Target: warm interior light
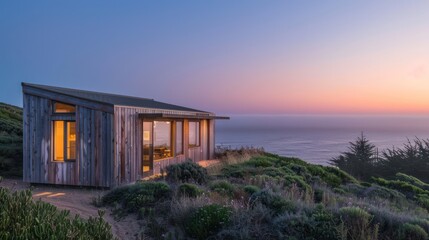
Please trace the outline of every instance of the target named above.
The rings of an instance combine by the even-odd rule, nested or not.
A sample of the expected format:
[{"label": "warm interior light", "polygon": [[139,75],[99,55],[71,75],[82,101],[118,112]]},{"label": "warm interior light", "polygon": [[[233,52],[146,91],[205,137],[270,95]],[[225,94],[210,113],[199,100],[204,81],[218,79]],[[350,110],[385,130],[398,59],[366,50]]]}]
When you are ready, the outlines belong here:
[{"label": "warm interior light", "polygon": [[54,121],[54,160],[57,161],[64,161],[64,122],[62,121]]},{"label": "warm interior light", "polygon": [[75,122],[67,122],[67,159],[76,159],[76,141],[75,126]]},{"label": "warm interior light", "polygon": [[73,113],[77,110],[75,110],[75,107],[76,106],[67,104],[56,102],[54,106],[55,110],[55,113]]},{"label": "warm interior light", "polygon": [[150,141],[150,131],[146,130],[145,130],[143,134],[143,138],[145,138],[142,140],[146,141]]}]

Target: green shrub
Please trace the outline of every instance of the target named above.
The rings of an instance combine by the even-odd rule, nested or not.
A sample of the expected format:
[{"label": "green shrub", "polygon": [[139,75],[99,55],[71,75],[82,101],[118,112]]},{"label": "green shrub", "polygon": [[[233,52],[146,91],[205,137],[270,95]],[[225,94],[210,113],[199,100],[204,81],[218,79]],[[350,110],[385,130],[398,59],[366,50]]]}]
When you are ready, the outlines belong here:
[{"label": "green shrub", "polygon": [[22,176],[22,151],[22,140],[22,109],[8,104],[0,103],[0,175],[7,177],[17,177]]},{"label": "green shrub", "polygon": [[237,164],[233,165],[229,165],[223,168],[222,167],[221,173],[222,171],[223,176],[227,177],[238,178],[243,178],[247,175],[248,175],[244,168],[240,165]]},{"label": "green shrub", "polygon": [[373,228],[370,226],[373,216],[364,210],[358,207],[345,207],[340,209],[340,213],[341,223],[339,229],[340,236],[344,239],[377,239],[378,231],[378,224]]},{"label": "green shrub", "polygon": [[252,194],[251,199],[254,202],[259,202],[267,207],[271,210],[273,211],[274,215],[277,215],[286,212],[294,212],[296,209],[296,207],[292,202],[285,199],[269,190],[262,190]]},{"label": "green shrub", "polygon": [[247,185],[244,187],[244,191],[249,194],[251,195],[259,191],[260,191],[259,187],[252,185]]},{"label": "green shrub", "polygon": [[422,194],[429,194],[429,191],[428,191],[404,181],[396,180],[388,180],[380,178],[373,178],[373,181],[382,186],[384,186],[398,191],[404,194],[409,198],[413,198],[415,195]]},{"label": "green shrub", "polygon": [[183,184],[181,184],[178,189],[179,196],[185,196],[193,198],[200,196],[203,192],[202,190],[198,188],[199,187],[193,184],[185,183]]},{"label": "green shrub", "polygon": [[401,173],[397,173],[395,176],[397,180],[398,180],[409,183],[417,187],[427,190],[429,190],[429,184],[424,183],[424,182],[417,178],[412,176]]},{"label": "green shrub", "polygon": [[221,194],[229,196],[233,196],[235,189],[235,188],[232,184],[225,180],[219,180],[212,182],[210,185],[210,189]]},{"label": "green shrub", "polygon": [[310,185],[306,183],[306,182],[301,176],[293,175],[286,175],[283,180],[286,186],[291,186],[292,184],[296,184],[300,189],[304,191],[309,192],[311,189]]},{"label": "green shrub", "polygon": [[358,181],[354,178],[348,174],[343,171],[333,167],[329,167],[316,165],[308,165],[307,168],[312,176],[317,176],[321,178],[326,184],[332,187],[337,187],[341,185],[341,184],[352,183],[357,183]]},{"label": "green shrub", "polygon": [[152,207],[156,203],[160,201],[164,200],[170,197],[171,193],[170,187],[166,184],[162,182],[138,182],[132,185],[125,186],[114,189],[101,198],[101,200],[104,205],[111,205],[118,204],[127,212],[134,212],[139,210],[143,207]]},{"label": "green shrub", "polygon": [[191,215],[187,222],[185,226],[186,233],[190,236],[197,239],[205,239],[210,236],[216,234],[221,228],[229,223],[232,212],[229,208],[214,204],[204,206],[198,209],[195,213]]},{"label": "green shrub", "polygon": [[418,194],[416,197],[417,203],[422,207],[429,211],[429,195],[427,194]]},{"label": "green shrub", "polygon": [[275,158],[271,157],[263,156],[255,156],[257,157],[253,157],[248,161],[244,163],[244,164],[248,166],[259,167],[264,167],[262,168],[270,167],[274,165]]},{"label": "green shrub", "polygon": [[281,177],[285,176],[286,172],[285,174],[284,169],[279,168],[275,167],[267,167],[263,169],[263,173],[266,175],[273,177]]},{"label": "green shrub", "polygon": [[99,216],[95,218],[91,217],[87,220],[81,218],[76,215],[73,219],[69,215],[69,211],[59,210],[53,205],[40,201],[33,201],[31,192],[30,190],[11,192],[10,190],[0,187],[0,239],[101,239],[113,239],[110,225],[103,220],[103,212],[99,211]]},{"label": "green shrub", "polygon": [[401,240],[424,240],[428,239],[428,235],[426,231],[421,227],[417,225],[413,224],[406,223],[402,225],[399,230],[399,235]]},{"label": "green shrub", "polygon": [[280,234],[279,239],[308,239],[329,240],[333,240],[338,239],[338,235],[336,231],[338,219],[331,213],[325,210],[323,206],[319,205],[314,210],[308,211],[303,211],[293,214],[284,214],[279,216],[275,219],[273,224],[275,228]]},{"label": "green shrub", "polygon": [[182,182],[180,183],[191,182],[201,184],[207,182],[208,178],[207,170],[199,165],[190,161],[187,161],[182,163],[170,165],[166,167],[167,176],[166,177],[167,181],[172,182]]},{"label": "green shrub", "polygon": [[314,189],[314,194],[313,198],[315,203],[321,203],[323,199],[324,191],[320,189]]},{"label": "green shrub", "polygon": [[326,210],[323,206],[323,205],[318,204],[311,214],[310,218],[311,220],[310,224],[314,227],[312,233],[315,239],[321,240],[326,239],[326,240],[331,239],[333,240],[338,238],[338,235],[336,231],[339,219],[333,215],[330,211]]},{"label": "green shrub", "polygon": [[295,174],[293,175],[297,175],[301,176],[306,179],[310,179],[311,175],[307,167],[309,166],[306,166],[298,164],[291,163],[287,165]]}]

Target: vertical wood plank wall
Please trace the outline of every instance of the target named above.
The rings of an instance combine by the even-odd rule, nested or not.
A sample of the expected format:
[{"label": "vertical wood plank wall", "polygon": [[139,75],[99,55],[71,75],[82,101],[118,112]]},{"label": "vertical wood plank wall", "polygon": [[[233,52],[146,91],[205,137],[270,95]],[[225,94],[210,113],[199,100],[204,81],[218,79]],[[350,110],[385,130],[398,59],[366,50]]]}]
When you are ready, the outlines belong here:
[{"label": "vertical wood plank wall", "polygon": [[[115,135],[115,158],[113,169],[114,174],[113,184],[116,186],[133,182],[142,178],[142,151],[142,121],[137,115],[141,113],[158,113],[181,114],[181,111],[175,111],[140,108],[119,106],[115,106],[114,113]],[[214,131],[208,128],[213,124],[214,120],[201,120],[200,136],[201,142],[200,147],[188,148],[188,120],[184,119],[184,139],[183,143],[184,147],[184,154],[162,160],[154,161],[154,166],[153,173],[156,174],[160,173],[162,169],[171,164],[182,162],[189,158],[196,162],[205,159],[210,159],[214,157],[214,133],[209,132]]]},{"label": "vertical wood plank wall", "polygon": [[[108,112],[82,106],[75,103],[76,107],[76,138],[77,156],[75,161],[57,162],[52,161],[52,120],[62,120],[60,115],[51,115],[54,101],[46,97],[41,97],[24,93],[23,98],[23,178],[24,182],[70,185],[89,186],[112,187],[133,182],[142,178],[142,120],[138,118],[138,113],[150,113],[189,114],[189,112],[174,111],[155,109],[115,106],[113,114]],[[183,142],[184,150],[183,154],[167,159],[155,161],[153,172],[157,175],[162,169],[171,164],[181,162],[189,158],[196,162],[200,160],[213,158],[215,149],[214,136],[214,120],[200,120],[200,147],[189,148],[188,120],[184,119],[183,132],[184,137]],[[61,102],[68,103],[63,98]]]},{"label": "vertical wood plank wall", "polygon": [[[111,187],[114,152],[113,154],[113,146],[114,139],[113,130],[113,114],[80,106],[77,106],[75,118],[76,122],[76,136],[77,156],[75,161],[57,162],[52,161],[52,134],[51,129],[53,117],[51,114],[53,102],[49,99],[26,94],[24,94],[23,129],[23,179],[25,182],[70,185],[92,186]],[[61,117],[55,116],[58,121]]]}]

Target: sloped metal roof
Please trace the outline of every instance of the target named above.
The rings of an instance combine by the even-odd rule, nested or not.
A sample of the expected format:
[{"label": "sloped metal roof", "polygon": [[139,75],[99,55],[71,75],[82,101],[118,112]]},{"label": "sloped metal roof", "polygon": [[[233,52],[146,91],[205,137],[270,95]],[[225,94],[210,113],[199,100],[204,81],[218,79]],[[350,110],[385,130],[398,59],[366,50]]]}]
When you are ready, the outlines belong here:
[{"label": "sloped metal roof", "polygon": [[121,95],[113,94],[74,89],[43,85],[26,83],[22,83],[23,86],[27,86],[40,89],[47,91],[66,95],[91,101],[99,102],[107,104],[146,108],[170,110],[183,111],[198,112],[203,113],[210,113],[208,112],[194,109],[162,102],[156,101],[152,99],[130,96]]}]

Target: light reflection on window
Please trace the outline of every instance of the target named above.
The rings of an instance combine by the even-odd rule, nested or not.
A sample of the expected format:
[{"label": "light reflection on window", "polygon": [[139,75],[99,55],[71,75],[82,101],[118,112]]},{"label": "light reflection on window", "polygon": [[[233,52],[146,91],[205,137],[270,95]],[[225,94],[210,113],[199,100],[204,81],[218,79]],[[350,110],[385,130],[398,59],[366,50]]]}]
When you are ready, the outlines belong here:
[{"label": "light reflection on window", "polygon": [[171,122],[167,121],[154,121],[154,160],[160,159],[167,158],[172,156],[171,149]]},{"label": "light reflection on window", "polygon": [[190,121],[189,124],[189,147],[196,147],[200,145],[200,122]]},{"label": "light reflection on window", "polygon": [[178,121],[177,123],[176,121],[176,146],[175,144],[176,150],[175,148],[176,153],[174,154],[178,155],[183,154],[183,123],[182,121]]}]

